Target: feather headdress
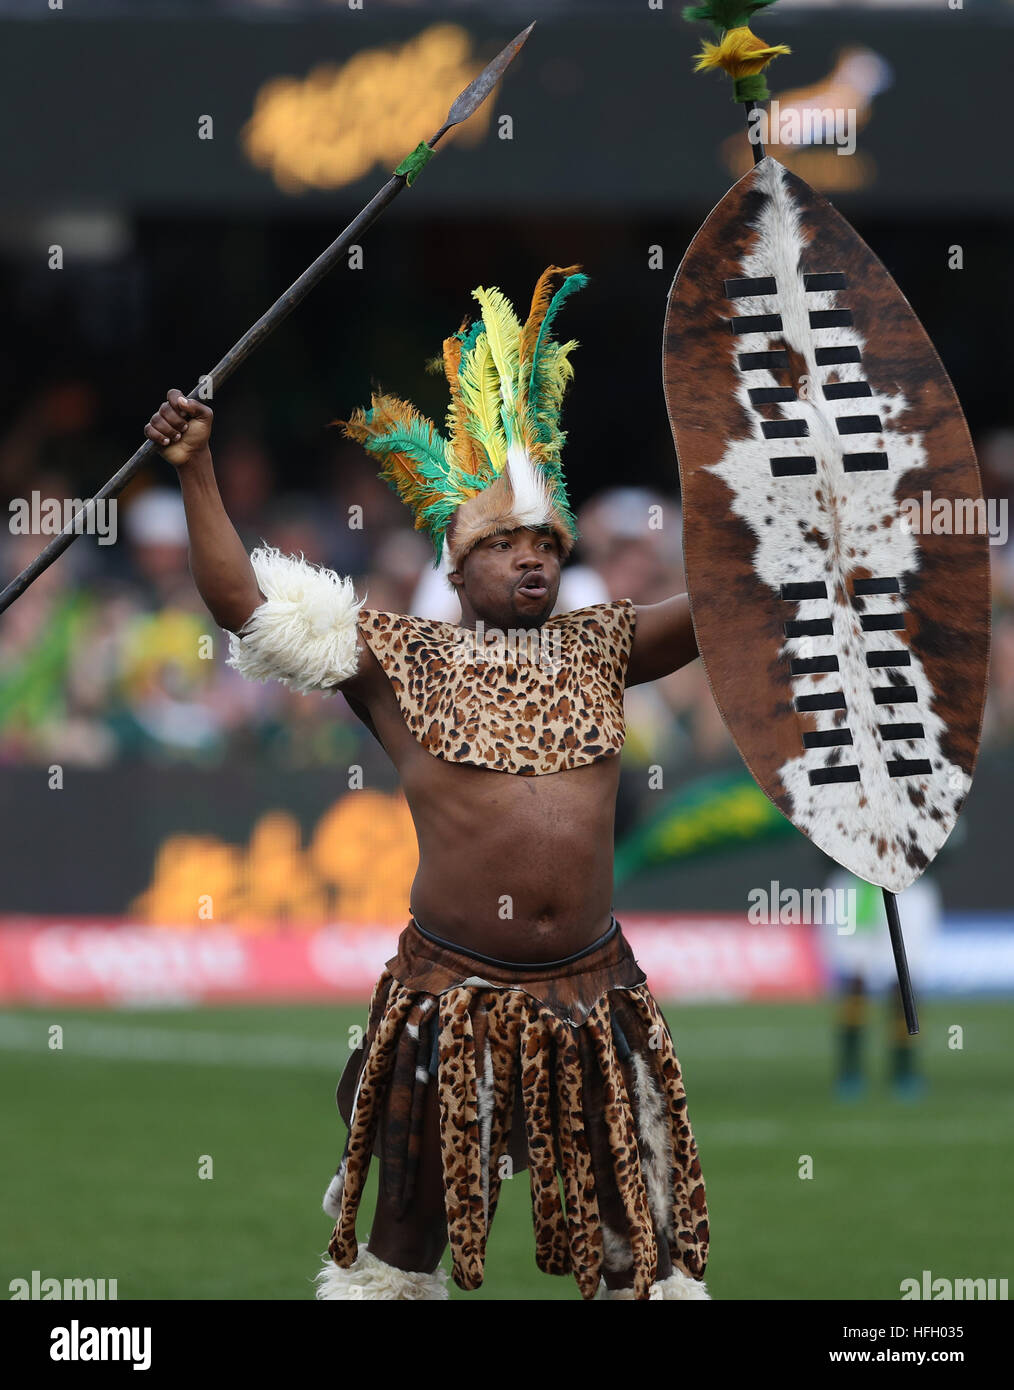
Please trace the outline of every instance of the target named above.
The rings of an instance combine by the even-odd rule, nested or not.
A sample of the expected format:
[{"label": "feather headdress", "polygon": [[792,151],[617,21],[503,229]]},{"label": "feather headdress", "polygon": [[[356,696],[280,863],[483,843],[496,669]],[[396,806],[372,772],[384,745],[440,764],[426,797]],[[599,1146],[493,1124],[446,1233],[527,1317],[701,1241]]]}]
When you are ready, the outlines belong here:
[{"label": "feather headdress", "polygon": [[578,267],[549,266],[535,286],[528,318],[523,325],[500,289],[479,287],[473,291],[483,316],[444,341],[442,361],[450,392],[444,435],[410,403],[385,393],[374,393],[370,410],[356,409],[350,420],[334,422],[381,461],[380,475],[414,512],[416,529],[428,531],[437,556],[457,567],[472,547],[488,535],[521,527],[548,527],[557,533],[564,556],[570,553],[578,534],[566,491],[560,455],[565,436],[559,425],[560,405],[574,371],[569,359],[577,342],[557,342],[551,333],[555,316],[568,295],[588,283]]}]

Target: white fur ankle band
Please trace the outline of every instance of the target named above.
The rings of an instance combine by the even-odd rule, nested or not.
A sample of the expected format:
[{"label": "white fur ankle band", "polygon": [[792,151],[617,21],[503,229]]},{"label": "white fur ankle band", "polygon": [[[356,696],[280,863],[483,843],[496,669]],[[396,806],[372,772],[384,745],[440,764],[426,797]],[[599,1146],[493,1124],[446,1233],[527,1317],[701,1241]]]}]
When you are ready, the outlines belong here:
[{"label": "white fur ankle band", "polygon": [[[688,1300],[711,1300],[704,1281],[693,1278],[681,1271],[674,1270],[668,1278],[652,1284],[649,1293],[649,1301]],[[609,1289],[602,1280],[596,1299],[601,1300],[634,1300],[633,1288]]]},{"label": "white fur ankle band", "polygon": [[324,1256],[322,1268],[315,1277],[317,1300],[448,1300],[447,1273],[440,1267],[433,1273],[403,1271],[387,1264],[370,1253],[364,1244],[360,1244],[358,1256],[349,1268],[338,1267],[328,1254]]}]

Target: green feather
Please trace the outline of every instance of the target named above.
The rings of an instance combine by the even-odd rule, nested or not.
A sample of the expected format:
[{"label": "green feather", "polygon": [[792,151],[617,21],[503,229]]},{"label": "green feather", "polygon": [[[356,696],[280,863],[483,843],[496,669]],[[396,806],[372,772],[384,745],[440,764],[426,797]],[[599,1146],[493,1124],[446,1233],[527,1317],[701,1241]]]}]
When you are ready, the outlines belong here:
[{"label": "green feather", "polygon": [[[549,331],[556,314],[564,301],[572,293],[588,284],[588,276],[579,273],[567,277],[550,302],[533,351],[528,388],[529,411],[537,423],[547,412],[547,403],[544,399],[551,379],[552,369],[557,366],[557,355],[553,353],[551,363],[543,363],[544,350],[550,345]],[[555,407],[559,410],[559,400]]]},{"label": "green feather", "polygon": [[683,11],[683,18],[689,22],[710,22],[720,33],[726,30],[747,25],[754,13],[771,5],[776,0],[709,0],[707,4],[686,6]]},{"label": "green feather", "polygon": [[[446,451],[447,443],[439,432],[429,424],[413,421],[407,427],[400,426],[383,435],[374,436],[366,442],[365,447],[371,452],[382,455],[395,451],[403,452],[423,466],[446,471]],[[371,409],[366,418],[371,422],[374,413]]]},{"label": "green feather", "polygon": [[[411,483],[401,474],[387,472],[387,456],[392,453],[401,453],[413,459],[418,465],[420,475],[441,485],[447,477],[447,443],[437,430],[427,424],[412,422],[411,426],[392,430],[386,435],[373,437],[364,444],[368,452],[386,461],[379,476],[404,501],[410,501]],[[370,410],[368,418],[374,414]]]},{"label": "green feather", "polygon": [[442,553],[444,535],[459,504],[457,500],[451,497],[443,497],[421,509],[419,514],[434,546],[435,563],[439,563]]},{"label": "green feather", "polygon": [[485,328],[483,321],[480,319],[472,322],[471,326],[455,335],[462,341],[462,360],[473,349],[478,338]]},{"label": "green feather", "polygon": [[557,456],[565,436],[559,428],[559,415],[565,390],[573,376],[573,369],[569,361],[569,354],[578,344],[573,340],[565,344],[548,343],[542,347],[538,367],[537,394],[533,399],[530,414],[533,436],[538,443],[551,448]]}]

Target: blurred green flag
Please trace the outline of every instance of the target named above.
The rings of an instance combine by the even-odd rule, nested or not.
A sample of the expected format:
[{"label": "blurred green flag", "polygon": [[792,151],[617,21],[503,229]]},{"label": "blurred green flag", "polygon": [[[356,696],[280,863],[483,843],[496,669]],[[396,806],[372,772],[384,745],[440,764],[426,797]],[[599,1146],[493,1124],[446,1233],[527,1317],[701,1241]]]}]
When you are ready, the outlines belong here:
[{"label": "blurred green flag", "polygon": [[642,869],[732,848],[792,833],[793,827],[744,772],[735,771],[704,776],[686,785],[668,799],[645,821],[623,838],[617,847],[615,861],[615,878],[617,885]]}]

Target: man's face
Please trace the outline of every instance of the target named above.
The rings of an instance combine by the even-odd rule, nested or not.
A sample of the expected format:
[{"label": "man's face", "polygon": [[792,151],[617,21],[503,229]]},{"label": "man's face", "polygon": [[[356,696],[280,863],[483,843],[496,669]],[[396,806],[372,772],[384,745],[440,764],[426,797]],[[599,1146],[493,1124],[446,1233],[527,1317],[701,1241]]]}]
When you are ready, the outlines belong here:
[{"label": "man's face", "polygon": [[484,538],[467,554],[460,569],[452,573],[467,618],[467,606],[487,625],[503,629],[539,627],[548,619],[556,603],[560,580],[561,554],[559,541],[551,530],[520,528]]}]

